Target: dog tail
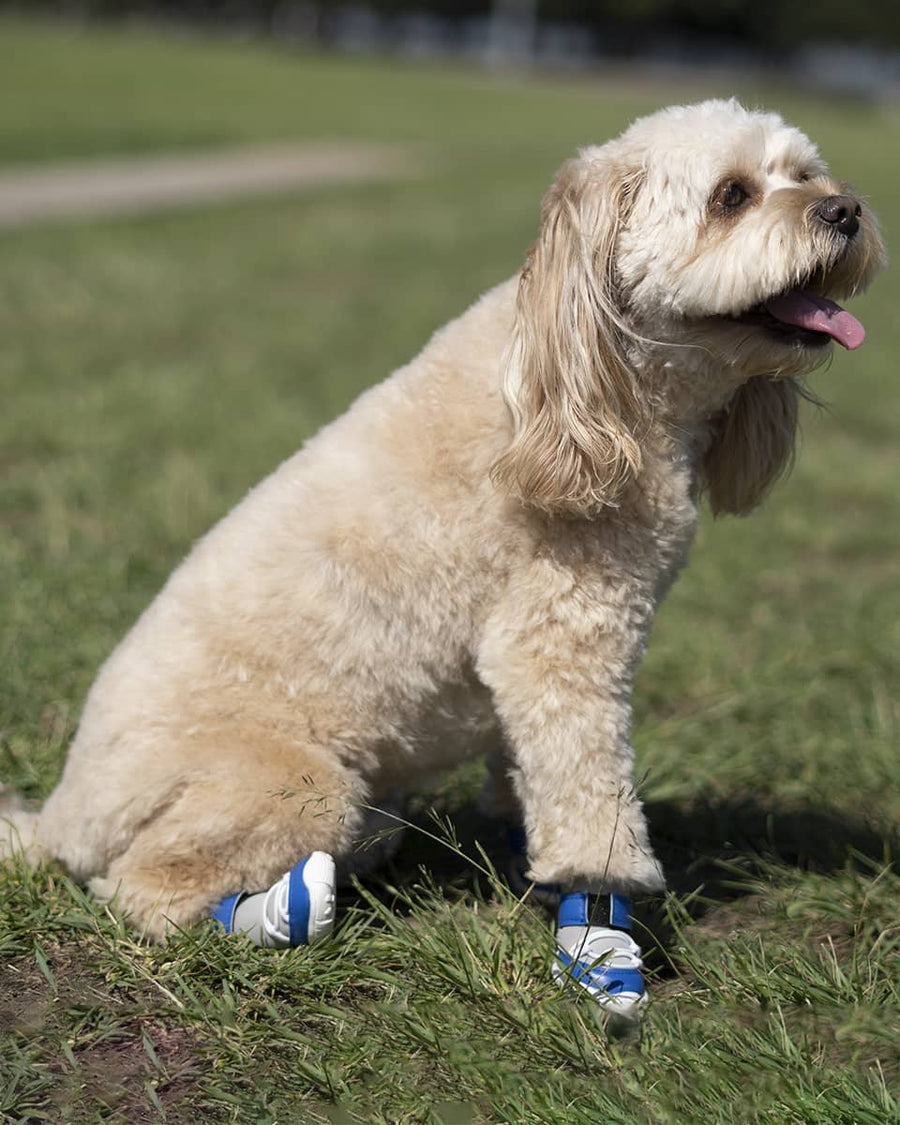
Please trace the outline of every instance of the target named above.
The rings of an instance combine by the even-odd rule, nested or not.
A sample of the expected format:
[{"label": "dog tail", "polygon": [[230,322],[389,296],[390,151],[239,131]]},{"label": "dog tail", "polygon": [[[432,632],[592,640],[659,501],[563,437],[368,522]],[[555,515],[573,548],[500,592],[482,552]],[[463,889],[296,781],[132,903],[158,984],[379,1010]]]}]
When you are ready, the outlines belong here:
[{"label": "dog tail", "polygon": [[15,857],[23,857],[32,865],[47,854],[38,837],[39,812],[27,810],[19,794],[6,786],[0,785],[0,863],[8,862]]}]

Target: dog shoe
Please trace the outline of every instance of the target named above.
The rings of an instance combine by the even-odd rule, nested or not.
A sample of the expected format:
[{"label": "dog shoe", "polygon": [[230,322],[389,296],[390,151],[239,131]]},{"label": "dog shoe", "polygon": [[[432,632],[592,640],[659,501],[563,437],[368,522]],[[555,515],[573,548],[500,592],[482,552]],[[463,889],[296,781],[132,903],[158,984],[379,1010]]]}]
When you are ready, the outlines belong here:
[{"label": "dog shoe", "polygon": [[254,944],[265,947],[282,948],[313,944],[330,936],[335,922],[335,863],[331,856],[323,852],[313,852],[289,871],[265,892],[253,893],[243,892],[226,897],[210,914],[221,924],[227,933],[244,933]]},{"label": "dog shoe", "polygon": [[507,843],[511,854],[507,872],[507,879],[511,889],[520,897],[530,892],[528,897],[550,909],[556,909],[561,891],[560,885],[551,883],[535,883],[528,879],[527,836],[523,826],[507,823],[506,828]]},{"label": "dog shoe", "polygon": [[552,970],[553,976],[559,985],[582,988],[611,1015],[628,1020],[637,1020],[648,1000],[642,973],[641,949],[631,937],[631,906],[628,899],[618,894],[602,895],[572,893],[562,895],[559,903],[556,954]]}]

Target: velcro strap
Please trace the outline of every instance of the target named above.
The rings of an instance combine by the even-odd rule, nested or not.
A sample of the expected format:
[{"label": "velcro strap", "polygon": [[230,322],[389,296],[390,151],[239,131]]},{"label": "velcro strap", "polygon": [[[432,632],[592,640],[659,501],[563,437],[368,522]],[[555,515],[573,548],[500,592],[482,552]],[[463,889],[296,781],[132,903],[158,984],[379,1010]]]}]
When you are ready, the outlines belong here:
[{"label": "velcro strap", "polygon": [[557,924],[559,928],[571,926],[601,926],[630,931],[631,927],[631,902],[627,897],[617,894],[591,894],[574,892],[562,895],[560,899]]}]

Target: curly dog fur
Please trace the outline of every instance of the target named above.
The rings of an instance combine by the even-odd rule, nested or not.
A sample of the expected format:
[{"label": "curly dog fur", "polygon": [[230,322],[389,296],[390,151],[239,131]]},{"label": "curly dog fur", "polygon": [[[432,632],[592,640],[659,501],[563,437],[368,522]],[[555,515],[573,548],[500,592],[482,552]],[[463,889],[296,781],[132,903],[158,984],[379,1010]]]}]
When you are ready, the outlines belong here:
[{"label": "curly dog fur", "polygon": [[540,234],[520,275],[497,287],[434,336],[417,358],[367,393],[256,488],[198,544],[105,664],[90,693],[60,784],[40,812],[6,811],[22,845],[60,859],[103,900],[114,895],[136,925],[153,937],[202,917],[225,893],[266,886],[313,848],[346,855],[360,830],[360,807],[468,756],[499,747],[501,789],[517,804],[527,830],[531,878],[588,888],[651,893],[664,885],[632,779],[630,693],[655,610],[685,559],[704,492],[716,512],[748,513],[791,463],[802,378],[829,355],[832,337],[854,348],[858,322],[827,300],[856,294],[885,263],[875,219],[827,170],[811,141],[774,115],[747,111],[733,100],[663,110],[565,164],[544,201]]}]

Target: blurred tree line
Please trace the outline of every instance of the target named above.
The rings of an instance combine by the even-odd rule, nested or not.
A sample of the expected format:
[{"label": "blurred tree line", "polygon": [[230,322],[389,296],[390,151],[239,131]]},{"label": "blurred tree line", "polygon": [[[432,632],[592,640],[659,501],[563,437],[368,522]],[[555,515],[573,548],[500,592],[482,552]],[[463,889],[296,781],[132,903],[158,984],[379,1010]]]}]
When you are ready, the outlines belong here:
[{"label": "blurred tree line", "polygon": [[900,12],[896,0],[645,0],[311,0],[63,0],[0,0],[0,8],[36,9],[68,15],[106,17],[137,15],[147,18],[255,26],[266,31],[290,24],[300,11],[314,38],[327,42],[347,12],[368,12],[382,20],[433,17],[447,25],[500,16],[513,22],[518,16],[534,32],[544,23],[577,25],[589,31],[601,52],[637,51],[649,31],[658,37],[670,34],[683,42],[691,36],[729,40],[755,49],[778,51],[807,43],[870,44],[877,47],[900,47]]}]

